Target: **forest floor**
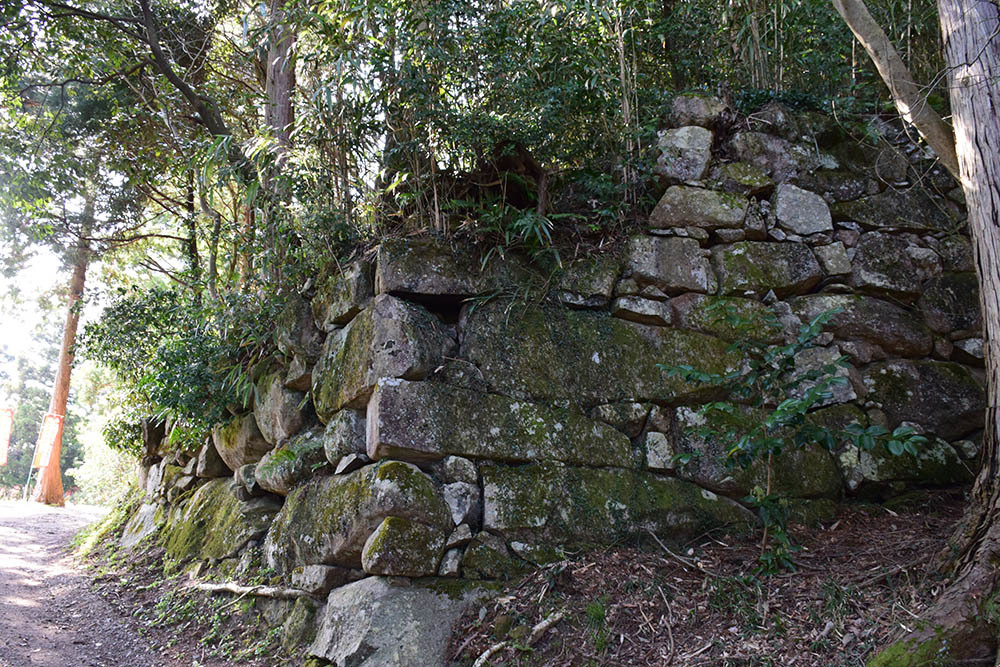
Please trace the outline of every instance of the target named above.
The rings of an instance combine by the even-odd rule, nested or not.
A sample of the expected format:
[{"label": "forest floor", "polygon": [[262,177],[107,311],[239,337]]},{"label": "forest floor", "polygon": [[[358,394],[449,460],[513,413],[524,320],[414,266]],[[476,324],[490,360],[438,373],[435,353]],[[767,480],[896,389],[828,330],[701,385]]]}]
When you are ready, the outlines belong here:
[{"label": "forest floor", "polygon": [[[843,506],[835,518],[815,527],[794,526],[790,534],[802,550],[793,555],[798,570],[770,576],[755,576],[760,536],[705,534],[679,549],[670,546],[620,547],[582,553],[529,575],[484,609],[470,611],[453,634],[450,656],[465,666],[499,643],[508,642],[487,664],[565,666],[619,665],[736,666],[766,665],[824,667],[862,665],[893,638],[912,627],[940,589],[940,582],[928,569],[944,547],[966,504],[965,489],[910,494],[884,504],[851,504]],[[559,618],[543,632],[533,632],[545,620]]]},{"label": "forest floor", "polygon": [[153,667],[170,664],[148,648],[127,616],[90,589],[90,577],[80,570],[67,551],[73,537],[85,526],[101,518],[107,510],[91,506],[70,505],[64,508],[49,507],[35,502],[0,501],[0,655],[0,667]]}]

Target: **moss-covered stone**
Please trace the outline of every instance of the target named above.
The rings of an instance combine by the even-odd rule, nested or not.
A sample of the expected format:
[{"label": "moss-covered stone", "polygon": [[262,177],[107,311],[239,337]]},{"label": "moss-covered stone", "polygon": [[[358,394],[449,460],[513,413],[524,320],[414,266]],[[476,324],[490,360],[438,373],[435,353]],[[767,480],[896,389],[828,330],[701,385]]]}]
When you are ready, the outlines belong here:
[{"label": "moss-covered stone", "polygon": [[361,555],[365,542],[387,516],[396,516],[427,524],[451,528],[450,513],[438,487],[432,480],[413,465],[397,461],[384,461],[345,475],[313,478],[290,493],[267,534],[264,550],[268,565],[284,574],[300,566],[315,564],[333,564],[356,568],[361,568]]},{"label": "moss-covered stone", "polygon": [[774,187],[774,182],[762,168],[745,162],[733,162],[720,165],[718,179],[723,190],[740,193],[746,195],[758,195],[766,192]]},{"label": "moss-covered stone", "polygon": [[966,367],[952,362],[898,360],[872,364],[864,370],[863,381],[868,390],[868,399],[879,404],[889,418],[891,428],[904,421],[919,423],[931,433],[949,441],[958,439],[982,427],[985,404],[985,389]]},{"label": "moss-covered stone", "polygon": [[347,326],[328,337],[323,353],[313,373],[313,400],[320,419],[326,424],[343,407],[361,408],[365,406],[377,380],[384,377],[416,380],[426,377],[438,364],[450,341],[438,320],[423,308],[386,295],[376,298],[374,305],[357,316]]},{"label": "moss-covered stone", "polygon": [[218,453],[229,468],[234,471],[244,465],[257,462],[272,446],[262,435],[252,413],[235,417],[226,424],[217,426],[212,431],[212,439]]},{"label": "moss-covered stone", "polygon": [[782,340],[782,330],[778,325],[769,329],[763,324],[770,313],[766,305],[757,300],[735,297],[723,297],[691,293],[676,297],[670,302],[676,316],[676,322],[678,326],[721,338],[728,341],[736,341],[747,334],[726,320],[724,309],[731,309],[735,315],[741,319],[753,322],[759,322],[761,326],[755,327],[754,336],[775,344]]},{"label": "moss-covered stone", "polygon": [[746,510],[737,504],[688,482],[644,472],[610,469],[576,468],[557,463],[545,463],[518,467],[487,465],[481,466],[484,488],[484,528],[525,544],[572,545],[606,542],[621,538],[638,536],[646,529],[673,534],[685,534],[724,524],[746,524],[755,520]]},{"label": "moss-covered stone", "polygon": [[483,267],[478,257],[465,250],[458,250],[436,240],[386,239],[379,247],[375,279],[376,293],[423,297],[465,297],[511,289],[531,281],[532,275],[525,265],[512,256],[505,257],[503,261],[491,260]]},{"label": "moss-covered stone", "polygon": [[835,220],[846,220],[856,222],[868,228],[877,229],[890,228],[911,231],[950,231],[956,223],[945,213],[945,209],[922,188],[908,188],[901,190],[889,188],[880,193],[834,204],[830,209]]},{"label": "moss-covered stone", "polygon": [[598,313],[540,306],[508,307],[501,303],[489,303],[467,315],[462,353],[480,369],[493,391],[522,400],[567,400],[583,408],[620,401],[639,401],[674,402],[712,395],[706,389],[667,375],[656,367],[658,363],[672,365],[697,364],[711,372],[722,372],[739,362],[723,340],[690,331],[639,325]]},{"label": "moss-covered stone", "polygon": [[654,208],[650,215],[649,224],[651,228],[698,227],[709,229],[726,228],[737,229],[742,227],[748,206],[746,198],[739,195],[686,186],[671,186],[666,192]]},{"label": "moss-covered stone", "polygon": [[272,445],[282,443],[300,430],[310,417],[312,410],[303,392],[288,389],[285,385],[285,369],[275,364],[270,371],[262,374],[254,384],[254,415],[256,423],[264,439]]},{"label": "moss-covered stone", "polygon": [[762,296],[772,289],[779,298],[808,292],[823,276],[823,272],[810,248],[804,244],[792,243],[752,242],[744,241],[712,248],[711,263],[718,277],[722,294],[739,296],[750,295]]},{"label": "moss-covered stone", "polygon": [[866,663],[866,667],[933,667],[951,664],[948,657],[947,644],[941,637],[933,637],[918,641],[904,639],[891,644]]},{"label": "moss-covered stone", "polygon": [[275,320],[275,342],[279,350],[287,357],[297,356],[315,361],[322,347],[323,333],[315,327],[309,302],[298,293],[292,293],[286,296],[286,304]]},{"label": "moss-covered stone", "polygon": [[268,452],[255,466],[254,475],[260,487],[270,492],[283,496],[287,495],[295,485],[313,474],[317,467],[327,463],[324,450],[324,439],[322,427],[315,427],[292,438],[285,444]]},{"label": "moss-covered stone", "polygon": [[931,333],[916,314],[897,305],[884,300],[866,296],[818,294],[794,298],[790,303],[793,312],[806,323],[828,310],[839,309],[824,328],[842,340],[860,340],[875,344],[887,353],[907,357],[920,357],[929,355],[933,345]]},{"label": "moss-covered stone", "polygon": [[235,481],[227,478],[210,480],[193,493],[185,502],[175,505],[170,511],[159,539],[165,548],[167,556],[177,561],[219,559],[233,556],[251,540],[258,539],[265,533],[279,508],[278,503],[265,499],[257,499],[247,502],[238,501],[231,491]]},{"label": "moss-covered stone", "polygon": [[308,598],[300,598],[295,601],[282,626],[281,633],[281,646],[287,652],[291,653],[314,640],[316,633],[316,615],[319,605],[315,600]]},{"label": "moss-covered stone", "polygon": [[317,290],[310,303],[312,313],[316,326],[320,329],[328,332],[347,323],[370,304],[373,297],[373,279],[371,266],[366,261],[358,261],[345,265],[332,263],[326,267],[317,280]]},{"label": "moss-covered stone", "polygon": [[632,237],[629,242],[628,255],[628,262],[632,272],[632,277],[640,286],[652,285],[668,294],[676,294],[684,292],[713,293],[717,288],[717,281],[713,271],[698,242],[694,238],[664,237],[641,235]]},{"label": "moss-covered stone", "polygon": [[929,327],[935,332],[946,335],[955,334],[960,337],[967,332],[977,336],[984,328],[980,309],[978,280],[975,273],[952,273],[933,278],[924,285],[918,301],[918,305],[926,320]]},{"label": "moss-covered stone", "polygon": [[349,409],[344,409],[336,413],[328,422],[323,438],[323,446],[327,460],[333,465],[337,465],[342,457],[354,454],[364,454],[366,447],[366,433],[365,416],[363,412]]},{"label": "moss-covered stone", "polygon": [[531,568],[530,564],[512,554],[503,539],[490,533],[482,532],[473,539],[466,549],[461,562],[461,573],[464,578],[478,580],[509,580],[517,578],[527,573]]},{"label": "moss-covered stone", "polygon": [[557,294],[561,302],[574,307],[593,308],[605,307],[608,303],[622,269],[622,261],[620,257],[610,255],[579,259],[569,264],[558,276]]},{"label": "moss-covered stone", "polygon": [[362,567],[366,573],[376,575],[421,577],[435,575],[444,551],[444,545],[447,534],[444,527],[424,524],[400,517],[387,517],[368,538],[364,545],[362,553]]},{"label": "moss-covered stone", "polygon": [[524,402],[493,394],[483,394],[440,383],[385,380],[379,382],[368,408],[368,454],[372,459],[399,458],[410,460],[437,459],[452,455],[476,459],[511,461],[558,460],[587,465],[629,467],[632,463],[630,442],[627,437],[610,427],[573,411]]},{"label": "moss-covered stone", "polygon": [[974,472],[949,444],[939,439],[933,439],[928,442],[918,446],[918,454],[914,456],[906,453],[897,456],[890,453],[882,443],[878,444],[870,452],[861,450],[852,445],[841,450],[836,458],[851,491],[862,493],[880,493],[898,486],[900,482],[915,484],[939,486],[970,482],[973,478]]},{"label": "moss-covered stone", "polygon": [[876,294],[882,294],[906,301],[912,302],[921,292],[923,282],[940,272],[940,259],[932,250],[912,245],[906,237],[882,233],[871,232],[862,235],[857,243],[852,264],[851,284],[860,290]]}]

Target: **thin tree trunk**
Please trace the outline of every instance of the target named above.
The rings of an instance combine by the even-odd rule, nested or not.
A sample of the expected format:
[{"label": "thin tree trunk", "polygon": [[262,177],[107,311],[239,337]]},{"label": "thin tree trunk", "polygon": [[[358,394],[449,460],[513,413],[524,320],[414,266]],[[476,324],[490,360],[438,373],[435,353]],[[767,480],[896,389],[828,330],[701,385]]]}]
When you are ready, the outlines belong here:
[{"label": "thin tree trunk", "polygon": [[[90,257],[89,243],[83,239],[89,236],[94,214],[94,201],[91,195],[85,203],[82,236],[72,254],[73,271],[69,286],[68,304],[57,373],[49,406],[49,413],[65,417],[69,393],[73,359],[73,352],[79,319],[79,302],[84,291],[87,269]],[[49,465],[40,469],[38,481],[34,495],[34,500],[51,505],[64,506],[64,496],[60,464],[63,427],[62,423],[57,433],[49,459]]]}]

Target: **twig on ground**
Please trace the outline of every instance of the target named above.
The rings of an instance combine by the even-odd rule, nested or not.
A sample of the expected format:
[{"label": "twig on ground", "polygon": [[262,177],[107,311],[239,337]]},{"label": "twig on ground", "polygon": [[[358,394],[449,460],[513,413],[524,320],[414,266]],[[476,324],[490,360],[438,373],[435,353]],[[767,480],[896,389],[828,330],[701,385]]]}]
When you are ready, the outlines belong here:
[{"label": "twig on ground", "polygon": [[[538,641],[545,632],[561,620],[565,616],[565,611],[559,611],[549,615],[548,617],[534,626],[526,642],[527,646],[531,646]],[[481,654],[474,663],[472,667],[482,667],[487,664],[489,658],[510,645],[512,643],[508,640],[493,645]]]}]

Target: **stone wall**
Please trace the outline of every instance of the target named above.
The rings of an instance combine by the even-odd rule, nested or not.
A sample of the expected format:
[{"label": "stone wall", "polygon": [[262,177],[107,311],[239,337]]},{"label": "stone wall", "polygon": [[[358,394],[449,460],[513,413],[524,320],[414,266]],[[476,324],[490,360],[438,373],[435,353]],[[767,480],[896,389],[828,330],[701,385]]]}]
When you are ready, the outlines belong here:
[{"label": "stone wall", "polygon": [[[762,480],[763,470],[727,471],[716,448],[688,434],[707,389],[665,375],[656,364],[690,364],[716,372],[739,362],[728,347],[735,333],[712,317],[710,306],[723,298],[748,313],[772,307],[782,322],[776,345],[822,311],[841,308],[821,337],[822,346],[802,354],[796,365],[804,370],[847,355],[847,381],[813,418],[828,425],[912,423],[931,440],[918,458],[859,451],[842,442],[834,452],[815,446],[782,455],[774,482],[805,518],[850,494],[886,494],[914,485],[959,483],[971,479],[983,409],[981,324],[970,243],[962,232],[964,211],[948,177],[918,148],[887,126],[870,146],[853,141],[829,118],[770,107],[734,127],[722,107],[709,99],[680,98],[673,107],[677,127],[660,133],[657,174],[665,191],[643,228],[618,252],[574,262],[556,276],[541,276],[524,261],[493,259],[483,270],[478,256],[431,239],[384,241],[374,261],[331,266],[307,297],[293,299],[277,323],[278,357],[256,369],[253,404],[216,428],[197,457],[170,455],[143,472],[148,500],[130,524],[123,542],[158,539],[173,559],[209,562],[235,578],[269,567],[276,581],[314,595],[274,613],[292,643],[316,636],[309,651],[339,664],[389,664],[381,648],[392,643],[388,600],[416,598],[455,612],[482,594],[474,585],[448,597],[435,577],[474,581],[506,578],[558,557],[560,548],[640,537],[650,530],[669,540],[720,525],[752,525],[756,518],[737,501]],[[360,638],[340,632],[345,610],[382,608]],[[699,452],[692,465],[677,466],[676,453]],[[421,580],[417,589],[398,585],[397,575]]]}]

